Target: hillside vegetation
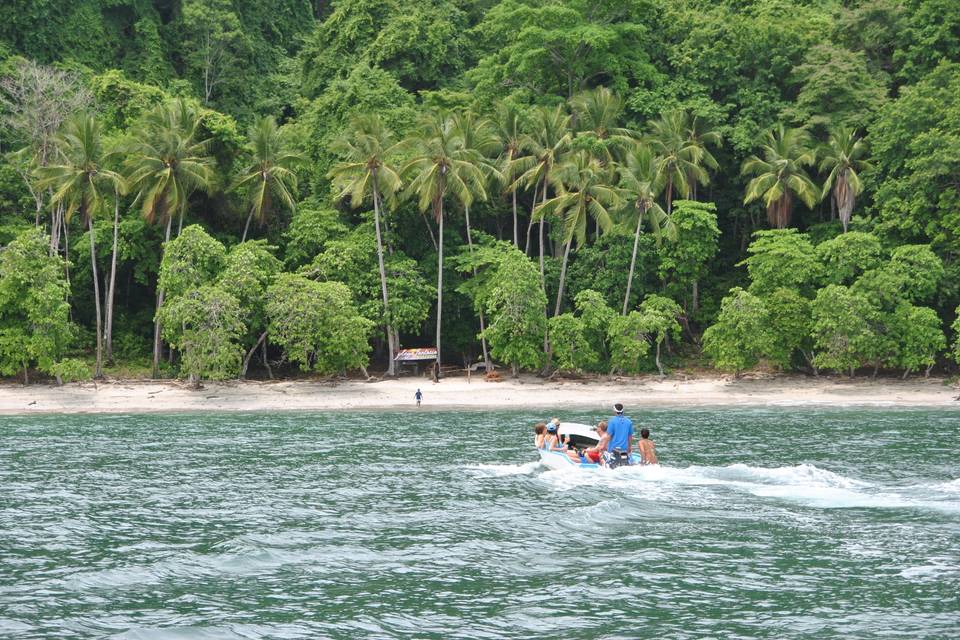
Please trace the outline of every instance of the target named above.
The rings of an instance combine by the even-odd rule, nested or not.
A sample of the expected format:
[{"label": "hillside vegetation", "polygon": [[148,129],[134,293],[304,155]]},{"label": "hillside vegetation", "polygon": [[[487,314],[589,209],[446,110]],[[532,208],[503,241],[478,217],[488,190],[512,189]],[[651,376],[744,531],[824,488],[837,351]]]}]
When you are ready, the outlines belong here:
[{"label": "hillside vegetation", "polygon": [[67,380],[109,374],[221,379],[299,370],[327,376],[356,370],[395,373],[392,356],[400,347],[437,346],[445,367],[492,360],[516,372],[662,373],[689,363],[738,372],[762,365],[782,370],[901,375],[956,367],[960,345],[960,0],[783,1],[779,0],[269,0],[81,0],[66,4],[11,0],[0,30],[0,375]]}]

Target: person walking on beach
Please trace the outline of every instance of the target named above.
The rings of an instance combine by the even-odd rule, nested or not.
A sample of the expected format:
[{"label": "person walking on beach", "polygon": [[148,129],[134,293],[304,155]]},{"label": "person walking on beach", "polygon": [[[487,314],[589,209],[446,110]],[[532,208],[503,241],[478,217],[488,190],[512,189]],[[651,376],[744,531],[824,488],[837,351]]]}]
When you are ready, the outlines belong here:
[{"label": "person walking on beach", "polygon": [[422,396],[423,395],[420,389],[418,388],[415,394],[416,406],[419,407],[421,406]]}]

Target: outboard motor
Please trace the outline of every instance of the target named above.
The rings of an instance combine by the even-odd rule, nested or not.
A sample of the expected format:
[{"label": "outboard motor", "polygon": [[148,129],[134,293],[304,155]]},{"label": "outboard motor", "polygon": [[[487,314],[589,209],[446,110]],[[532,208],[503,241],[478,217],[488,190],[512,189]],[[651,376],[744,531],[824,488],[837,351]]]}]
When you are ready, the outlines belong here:
[{"label": "outboard motor", "polygon": [[607,458],[607,466],[612,469],[622,466],[628,466],[632,464],[631,459],[629,454],[621,449],[617,448],[608,453]]}]

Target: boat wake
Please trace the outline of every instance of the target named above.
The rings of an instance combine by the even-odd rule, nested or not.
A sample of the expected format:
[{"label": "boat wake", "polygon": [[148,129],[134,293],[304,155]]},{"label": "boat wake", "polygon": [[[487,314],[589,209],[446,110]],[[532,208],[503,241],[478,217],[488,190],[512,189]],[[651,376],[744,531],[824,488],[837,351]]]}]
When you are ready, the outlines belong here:
[{"label": "boat wake", "polygon": [[540,461],[534,461],[528,463],[511,465],[509,464],[483,464],[473,465],[468,468],[480,477],[500,477],[522,475],[533,475],[540,467]]},{"label": "boat wake", "polygon": [[675,467],[660,465],[631,467],[614,470],[599,469],[591,472],[573,468],[566,470],[547,470],[537,476],[560,490],[571,490],[591,486],[599,486],[643,499],[659,501],[691,503],[689,499],[698,496],[704,501],[732,492],[822,509],[860,508],[927,509],[960,514],[960,500],[955,499],[960,490],[960,480],[945,483],[907,486],[886,485],[850,477],[809,464],[775,467],[759,467],[739,463],[725,466],[703,466]]}]

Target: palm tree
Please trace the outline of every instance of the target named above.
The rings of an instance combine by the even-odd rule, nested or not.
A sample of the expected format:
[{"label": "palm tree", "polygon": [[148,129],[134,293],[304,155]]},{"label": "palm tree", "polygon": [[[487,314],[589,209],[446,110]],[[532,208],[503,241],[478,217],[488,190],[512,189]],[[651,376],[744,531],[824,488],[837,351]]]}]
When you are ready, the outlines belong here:
[{"label": "palm tree", "polygon": [[619,167],[620,185],[623,194],[627,200],[626,212],[637,217],[632,254],[622,313],[627,314],[640,236],[644,223],[648,225],[658,245],[664,236],[671,241],[676,241],[678,233],[674,219],[665,213],[656,200],[663,187],[662,176],[657,169],[657,162],[648,146],[640,145],[627,156],[626,164]]},{"label": "palm tree", "polygon": [[[691,149],[692,162],[709,170],[716,171],[719,165],[715,158],[709,150],[708,145],[718,147],[722,145],[722,137],[720,133],[710,127],[705,120],[696,115],[687,114],[685,119],[687,141]],[[697,186],[698,182],[704,186],[709,183],[709,174],[703,174],[689,173],[687,181],[691,189],[691,196],[695,201],[697,197]]]},{"label": "palm tree", "polygon": [[[462,112],[453,115],[453,126],[458,138],[458,143],[461,157],[466,161],[472,161],[487,177],[492,177],[494,181],[502,181],[502,177],[489,159],[501,151],[500,141],[493,123],[483,118],[479,118],[471,112]],[[483,335],[485,328],[485,317],[481,308],[479,315],[482,350],[486,372],[491,370],[491,363],[486,339]],[[473,249],[470,216],[470,203],[464,202],[464,209],[466,234],[470,254],[472,255]],[[487,200],[486,189],[474,192],[474,197],[481,200]]]},{"label": "palm tree", "polygon": [[465,151],[453,119],[438,113],[429,113],[422,121],[419,134],[410,140],[413,155],[402,168],[401,175],[409,179],[404,193],[411,196],[416,195],[419,207],[422,211],[431,210],[439,228],[437,290],[437,323],[436,328],[437,368],[441,361],[441,340],[444,200],[452,196],[466,207],[473,203],[474,193],[485,193],[485,177],[472,154]]},{"label": "palm tree", "polygon": [[105,193],[113,193],[116,198],[123,189],[123,181],[119,174],[105,168],[105,155],[100,134],[100,127],[93,115],[80,114],[66,121],[61,132],[55,139],[57,155],[47,166],[37,169],[40,189],[52,188],[51,206],[62,206],[65,221],[69,222],[75,212],[80,213],[87,228],[90,240],[90,254],[95,303],[96,323],[96,359],[95,378],[102,378],[103,348],[102,318],[93,219],[102,211],[105,201]]},{"label": "palm tree", "polygon": [[838,212],[845,233],[847,232],[851,214],[857,197],[862,191],[864,187],[857,172],[871,167],[863,158],[867,151],[867,146],[864,140],[858,136],[855,130],[839,127],[830,133],[828,142],[823,149],[823,157],[820,163],[820,172],[829,173],[822,189],[821,199],[826,197],[828,193],[832,194],[833,204]]},{"label": "palm tree", "polygon": [[767,209],[767,214],[770,225],[783,230],[789,223],[792,213],[794,195],[811,208],[821,193],[802,167],[814,165],[816,152],[810,147],[810,136],[805,130],[798,128],[785,129],[781,123],[776,128],[764,134],[762,148],[763,160],[755,154],[743,162],[741,174],[746,175],[751,174],[756,176],[748,183],[744,200],[745,205],[762,198]]},{"label": "palm tree", "polygon": [[401,187],[400,175],[390,162],[399,147],[394,141],[393,133],[382,121],[377,114],[353,116],[346,132],[334,143],[334,150],[343,157],[343,161],[335,166],[329,174],[334,184],[340,191],[340,198],[350,197],[351,206],[358,207],[369,198],[373,204],[379,269],[389,356],[387,376],[396,376],[395,349],[399,348],[398,336],[391,322],[391,318],[380,220],[384,197],[391,201]]},{"label": "palm tree", "polygon": [[[178,213],[181,226],[190,195],[197,189],[210,190],[213,178],[212,170],[213,160],[207,153],[208,140],[197,140],[201,119],[191,107],[180,98],[156,108],[144,118],[138,137],[129,147],[127,161],[127,183],[138,192],[142,214],[149,224],[158,221],[165,226],[165,243],[169,242],[173,216]],[[160,323],[155,320],[154,333],[153,376],[157,377],[159,373],[160,341]],[[158,288],[157,309],[163,304],[164,296],[163,290]]]},{"label": "palm tree", "polygon": [[515,183],[516,176],[516,161],[523,152],[523,130],[524,126],[522,110],[514,104],[507,102],[501,102],[496,105],[496,118],[495,122],[502,151],[500,172],[506,185],[507,192],[511,194],[512,202],[513,228],[513,242],[515,247],[519,249],[517,203],[517,192],[519,185]]},{"label": "palm tree", "polygon": [[264,223],[273,206],[273,197],[277,196],[288,209],[295,210],[295,200],[294,193],[297,187],[297,177],[294,171],[295,164],[303,160],[303,156],[289,148],[288,140],[279,129],[274,118],[269,116],[260,119],[249,131],[250,149],[252,156],[252,163],[242,170],[240,175],[230,188],[232,191],[246,185],[249,189],[250,210],[245,224],[241,242],[245,241],[251,220],[255,215],[260,225]]},{"label": "palm tree", "polygon": [[708,177],[706,170],[701,165],[705,149],[691,142],[689,134],[689,119],[683,111],[675,110],[661,114],[660,118],[651,123],[650,130],[647,140],[657,157],[657,170],[665,184],[666,211],[668,215],[672,213],[672,205],[674,190],[683,198],[689,194],[692,182],[707,183]]},{"label": "palm tree", "polygon": [[598,141],[600,149],[596,156],[599,161],[604,164],[612,163],[622,152],[634,145],[636,132],[618,125],[622,110],[622,100],[608,88],[600,86],[595,89],[581,92],[569,100],[575,116],[578,137],[589,136]]},{"label": "palm tree", "polygon": [[592,158],[585,152],[581,151],[573,154],[557,168],[557,177],[565,189],[557,196],[541,204],[534,214],[539,218],[553,214],[562,215],[564,222],[564,253],[554,315],[559,315],[564,288],[566,270],[571,246],[574,238],[580,246],[586,241],[587,217],[592,217],[600,228],[606,231],[613,225],[608,210],[621,204],[622,200],[616,190],[606,184],[607,173],[597,160]]},{"label": "palm tree", "polygon": [[513,185],[523,184],[534,187],[533,208],[528,228],[525,253],[529,253],[530,239],[532,224],[539,217],[539,262],[541,277],[541,283],[545,288],[544,259],[544,216],[534,216],[538,190],[541,194],[541,203],[546,202],[548,186],[553,186],[557,192],[562,186],[554,179],[554,169],[561,160],[562,155],[568,150],[571,141],[570,126],[571,117],[565,112],[563,105],[558,105],[554,108],[539,107],[534,110],[530,123],[531,131],[523,137],[522,148],[530,153],[515,160],[510,171],[518,176]]}]

